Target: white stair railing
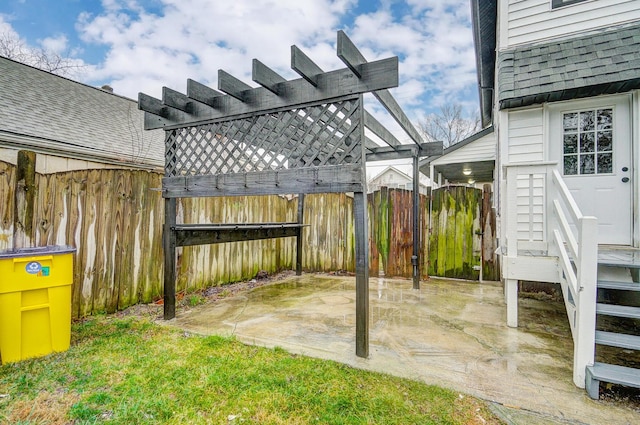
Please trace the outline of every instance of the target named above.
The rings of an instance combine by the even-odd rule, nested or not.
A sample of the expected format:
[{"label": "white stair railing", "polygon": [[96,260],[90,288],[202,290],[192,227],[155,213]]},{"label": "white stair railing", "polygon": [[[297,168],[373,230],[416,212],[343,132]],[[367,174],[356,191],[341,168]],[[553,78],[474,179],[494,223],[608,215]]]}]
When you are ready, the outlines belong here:
[{"label": "white stair railing", "polygon": [[[555,220],[550,223],[553,235],[550,242],[558,252],[560,280],[567,313],[574,342],[573,380],[575,385],[581,388],[585,387],[585,371],[587,365],[593,365],[595,350],[595,337],[597,278],[597,217],[583,216],[559,172],[555,168],[551,170],[552,189],[550,193],[553,206],[552,211]],[[575,225],[575,231],[571,225]]]},{"label": "white stair railing", "polygon": [[[506,181],[504,226],[507,246],[503,250],[503,276],[505,280],[505,296],[507,303],[507,326],[517,327],[517,278],[510,267],[519,267],[536,258],[525,259],[530,254],[519,251],[519,246],[535,247],[546,246],[543,256],[558,258],[558,271],[556,280],[560,282],[574,343],[573,381],[577,387],[584,388],[586,365],[593,365],[595,350],[595,322],[597,271],[597,218],[583,215],[557,169],[557,163],[530,163],[526,164],[512,164],[505,166]],[[546,223],[541,234],[536,225],[540,221]],[[536,273],[532,271],[530,279],[536,280]]]}]

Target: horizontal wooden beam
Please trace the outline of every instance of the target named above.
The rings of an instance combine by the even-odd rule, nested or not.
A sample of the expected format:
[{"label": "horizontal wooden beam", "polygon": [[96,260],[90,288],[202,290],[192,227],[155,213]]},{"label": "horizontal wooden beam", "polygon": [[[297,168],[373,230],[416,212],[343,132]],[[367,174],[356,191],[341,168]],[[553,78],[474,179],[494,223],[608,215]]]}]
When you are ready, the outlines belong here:
[{"label": "horizontal wooden beam", "polygon": [[163,198],[195,197],[243,196],[256,195],[275,195],[305,193],[325,193],[362,192],[364,188],[364,179],[363,165],[359,164],[301,168],[286,169],[275,171],[271,170],[258,172],[211,175],[163,177]]},{"label": "horizontal wooden beam", "polygon": [[243,102],[245,101],[245,95],[253,88],[223,70],[218,70],[218,89],[227,94]]},{"label": "horizontal wooden beam", "polygon": [[[423,144],[424,140],[388,90],[373,91],[374,95],[401,127],[417,145]],[[368,63],[356,46],[352,42],[343,31],[338,31],[337,36],[337,55],[349,68],[357,77],[361,78],[362,72],[362,68]]]},{"label": "horizontal wooden beam", "polygon": [[171,229],[175,232],[177,246],[187,246],[233,242],[298,236],[300,228],[308,225],[296,223],[260,223],[256,224],[219,224],[178,225]]},{"label": "horizontal wooden beam", "polygon": [[397,146],[401,145],[400,141],[385,127],[374,117],[367,111],[365,110],[364,120],[365,122],[365,127],[371,131],[377,136],[384,142],[391,146]]},{"label": "horizontal wooden beam", "polygon": [[443,146],[442,142],[434,142],[432,143],[425,143],[418,146],[412,144],[402,145],[391,147],[381,147],[370,149],[366,156],[366,162],[372,162],[386,160],[409,158],[417,157],[437,156],[442,155],[443,150]]},{"label": "horizontal wooden beam", "polygon": [[211,88],[192,79],[187,79],[187,96],[190,98],[214,108],[218,107],[218,99],[224,96],[224,93],[218,91]]},{"label": "horizontal wooden beam", "polygon": [[315,87],[318,87],[318,77],[323,74],[322,69],[317,65],[301,50],[297,46],[293,45],[291,47],[291,68],[304,78],[309,83]]},{"label": "horizontal wooden beam", "polygon": [[280,88],[281,84],[286,83],[286,79],[281,76],[270,68],[265,65],[257,59],[253,59],[252,64],[252,77],[253,81],[259,84],[273,93],[279,96],[280,92]]},{"label": "horizontal wooden beam", "polygon": [[163,104],[180,110],[187,113],[192,113],[193,109],[193,100],[187,96],[181,93],[166,87],[162,87],[162,102]]},{"label": "horizontal wooden beam", "polygon": [[355,45],[348,37],[344,31],[340,30],[337,33],[337,55],[351,70],[359,79],[362,75],[360,69],[367,61]]},{"label": "horizontal wooden beam", "polygon": [[402,109],[388,90],[380,90],[378,91],[374,91],[373,94],[402,128],[416,144],[422,144],[424,140],[418,131],[413,125]]},{"label": "horizontal wooden beam", "polygon": [[184,127],[198,123],[222,119],[227,120],[240,116],[293,108],[321,102],[337,101],[355,97],[364,93],[398,86],[398,57],[393,57],[365,64],[361,68],[362,74],[361,78],[356,78],[350,70],[346,68],[321,74],[317,79],[317,88],[310,85],[302,78],[281,83],[279,96],[262,87],[253,88],[243,93],[244,103],[229,95],[212,97],[202,94],[197,101],[210,106],[210,108],[203,108],[195,103],[191,116],[179,110],[182,114],[167,113],[165,117],[154,114],[162,110],[146,110],[139,104],[139,108],[156,116],[151,118],[145,118],[145,129],[163,128],[167,129]]}]

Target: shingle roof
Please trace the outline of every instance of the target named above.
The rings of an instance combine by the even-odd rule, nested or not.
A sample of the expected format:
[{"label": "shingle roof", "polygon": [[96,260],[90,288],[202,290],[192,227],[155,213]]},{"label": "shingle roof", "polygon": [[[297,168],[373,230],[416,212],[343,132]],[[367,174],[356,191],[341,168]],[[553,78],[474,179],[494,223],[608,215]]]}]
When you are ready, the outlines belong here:
[{"label": "shingle roof", "polygon": [[34,148],[62,155],[125,163],[137,163],[159,167],[164,166],[164,130],[143,131],[143,112],[138,110],[136,101],[4,58],[0,56],[0,144],[7,143],[17,137],[27,148]]},{"label": "shingle roof", "polygon": [[503,51],[498,54],[498,98],[501,109],[523,106],[550,101],[564,100],[608,93],[617,93],[632,90],[640,87],[640,24],[630,25],[567,40],[516,48]]}]

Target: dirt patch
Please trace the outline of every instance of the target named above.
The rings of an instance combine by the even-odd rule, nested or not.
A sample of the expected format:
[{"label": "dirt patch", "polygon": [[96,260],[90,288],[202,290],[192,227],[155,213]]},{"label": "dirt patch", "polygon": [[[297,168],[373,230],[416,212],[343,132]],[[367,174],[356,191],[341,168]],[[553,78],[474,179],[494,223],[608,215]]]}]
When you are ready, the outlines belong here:
[{"label": "dirt patch", "polygon": [[[270,275],[264,271],[259,271],[254,279],[211,287],[194,292],[186,293],[182,292],[176,294],[176,313],[190,309],[198,305],[214,303],[219,300],[225,298],[262,286],[275,282],[280,281],[295,275],[295,271],[289,270]],[[160,319],[163,315],[163,300],[152,303],[135,305],[114,314],[117,317],[124,317],[129,316],[144,317],[152,319]]]}]

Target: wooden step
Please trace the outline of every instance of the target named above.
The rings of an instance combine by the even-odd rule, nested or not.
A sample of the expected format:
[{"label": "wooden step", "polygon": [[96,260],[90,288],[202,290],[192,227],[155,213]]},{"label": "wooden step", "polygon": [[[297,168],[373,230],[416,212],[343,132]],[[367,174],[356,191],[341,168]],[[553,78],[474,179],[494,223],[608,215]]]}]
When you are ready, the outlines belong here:
[{"label": "wooden step", "polygon": [[638,319],[640,319],[640,307],[626,306],[612,304],[596,303],[596,313],[602,315]]},{"label": "wooden step", "polygon": [[638,388],[640,388],[640,370],[627,367],[596,362],[593,366],[587,366],[585,382],[588,395],[593,399],[599,399],[599,385],[600,381]]},{"label": "wooden step", "polygon": [[597,285],[598,289],[611,289],[615,290],[636,291],[640,291],[640,284],[633,282],[622,282],[612,281],[598,280]]},{"label": "wooden step", "polygon": [[640,336],[625,334],[602,331],[595,331],[595,340],[596,344],[605,345],[609,346],[636,350],[640,350]]}]

